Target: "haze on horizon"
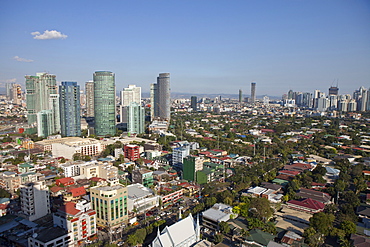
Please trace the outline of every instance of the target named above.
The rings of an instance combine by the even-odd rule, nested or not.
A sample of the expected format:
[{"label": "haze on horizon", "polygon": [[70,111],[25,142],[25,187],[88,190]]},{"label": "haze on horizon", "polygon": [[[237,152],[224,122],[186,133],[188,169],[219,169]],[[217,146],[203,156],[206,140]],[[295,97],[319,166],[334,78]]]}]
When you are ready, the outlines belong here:
[{"label": "haze on horizon", "polygon": [[370,2],[366,0],[351,1],[345,0],[314,0],[310,1],[290,0],[268,0],[264,1],[250,0],[159,1],[142,0],[134,1],[70,1],[23,0],[15,1],[6,0],[0,2],[0,88],[7,82],[14,82],[24,85],[24,76],[46,71],[57,76],[58,81],[77,81],[83,88],[86,81],[91,80],[94,71],[107,70],[115,73],[117,92],[131,83],[141,87],[143,92],[149,92],[150,85],[162,71],[171,73],[171,91],[188,93],[237,94],[240,88],[245,96],[250,94],[250,82],[257,81],[257,95],[279,96],[291,89],[295,91],[312,92],[317,89],[327,93],[329,86],[338,84],[340,94],[351,93],[361,86],[370,87]]}]

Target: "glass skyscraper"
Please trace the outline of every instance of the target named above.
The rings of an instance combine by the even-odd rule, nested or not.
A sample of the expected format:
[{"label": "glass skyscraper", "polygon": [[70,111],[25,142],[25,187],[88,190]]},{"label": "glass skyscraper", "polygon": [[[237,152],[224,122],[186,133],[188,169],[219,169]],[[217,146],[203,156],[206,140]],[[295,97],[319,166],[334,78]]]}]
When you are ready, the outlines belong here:
[{"label": "glass skyscraper", "polygon": [[98,71],[93,74],[94,90],[94,105],[95,127],[95,134],[98,136],[105,136],[107,135],[114,136],[116,132],[116,124],[115,113],[116,109],[115,100],[115,74],[111,72],[107,71]]},{"label": "glass skyscraper", "polygon": [[154,113],[154,117],[169,120],[170,118],[170,73],[161,73],[157,78],[157,84],[152,85],[151,92],[153,92]]},{"label": "glass skyscraper", "polygon": [[61,127],[61,134],[64,136],[81,136],[81,127],[80,112],[81,108],[80,103],[80,86],[75,82],[62,82],[59,88],[60,98],[60,105]]},{"label": "glass skyscraper", "polygon": [[25,76],[26,80],[26,94],[27,112],[28,124],[32,125],[37,123],[37,113],[43,110],[47,110],[51,109],[49,100],[51,94],[57,94],[56,76],[46,73],[36,73],[36,76]]}]

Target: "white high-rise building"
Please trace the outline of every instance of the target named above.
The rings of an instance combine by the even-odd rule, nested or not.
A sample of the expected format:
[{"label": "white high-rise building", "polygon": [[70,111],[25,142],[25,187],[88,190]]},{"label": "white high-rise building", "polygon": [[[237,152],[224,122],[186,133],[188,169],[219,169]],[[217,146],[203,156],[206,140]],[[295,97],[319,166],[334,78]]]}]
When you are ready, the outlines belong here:
[{"label": "white high-rise building", "polygon": [[37,181],[39,182],[30,183],[20,186],[20,190],[21,210],[28,220],[33,221],[38,219],[50,213],[50,206],[49,191],[47,186],[41,181]]},{"label": "white high-rise building", "polygon": [[127,123],[128,121],[128,116],[127,109],[131,104],[132,103],[137,103],[140,107],[141,103],[141,87],[136,87],[136,85],[128,85],[128,88],[124,88],[122,92],[121,90],[121,102],[120,113],[121,121],[119,122]]}]

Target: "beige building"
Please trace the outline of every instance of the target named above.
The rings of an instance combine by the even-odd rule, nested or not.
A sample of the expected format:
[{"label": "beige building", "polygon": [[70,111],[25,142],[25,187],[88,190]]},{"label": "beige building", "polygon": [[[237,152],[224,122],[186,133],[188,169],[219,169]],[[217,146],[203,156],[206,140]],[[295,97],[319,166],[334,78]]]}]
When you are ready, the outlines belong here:
[{"label": "beige building", "polygon": [[8,171],[4,171],[6,172],[0,173],[0,187],[1,187],[6,190],[11,192],[12,193],[16,192],[20,186],[21,182],[21,178],[17,173]]},{"label": "beige building", "polygon": [[127,223],[128,219],[128,210],[127,206],[128,192],[127,187],[119,184],[112,186],[94,187],[90,188],[90,195],[91,199],[92,209],[96,211],[97,215],[97,224],[102,226],[109,227],[118,227],[123,223]]},{"label": "beige building", "polygon": [[73,156],[76,152],[82,155],[97,155],[101,153],[105,148],[106,144],[98,140],[92,138],[70,137],[65,137],[63,138],[58,138],[49,140],[45,140],[41,141],[35,143],[35,147],[37,147],[45,151],[51,151],[54,158],[55,157],[63,157],[71,160]]}]

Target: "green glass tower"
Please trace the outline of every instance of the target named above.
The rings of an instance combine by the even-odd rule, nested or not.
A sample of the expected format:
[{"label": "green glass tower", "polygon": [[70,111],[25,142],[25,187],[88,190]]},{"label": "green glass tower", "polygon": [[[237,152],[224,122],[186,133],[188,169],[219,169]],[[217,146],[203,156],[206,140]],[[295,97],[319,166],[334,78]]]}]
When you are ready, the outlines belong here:
[{"label": "green glass tower", "polygon": [[36,76],[25,76],[26,80],[25,85],[26,83],[26,97],[27,109],[28,115],[27,113],[28,124],[33,125],[37,123],[37,113],[43,110],[50,110],[50,94],[57,94],[56,76],[46,73],[37,73]]},{"label": "green glass tower", "polygon": [[98,136],[108,136],[106,135],[114,136],[116,132],[116,122],[115,113],[116,109],[115,100],[115,74],[111,72],[107,71],[98,71],[93,74],[94,90],[94,105],[95,127],[95,134]]}]

